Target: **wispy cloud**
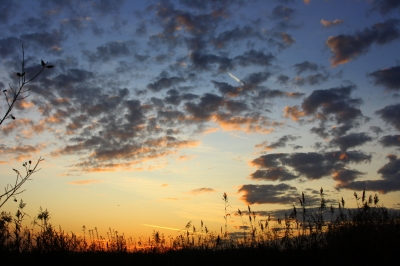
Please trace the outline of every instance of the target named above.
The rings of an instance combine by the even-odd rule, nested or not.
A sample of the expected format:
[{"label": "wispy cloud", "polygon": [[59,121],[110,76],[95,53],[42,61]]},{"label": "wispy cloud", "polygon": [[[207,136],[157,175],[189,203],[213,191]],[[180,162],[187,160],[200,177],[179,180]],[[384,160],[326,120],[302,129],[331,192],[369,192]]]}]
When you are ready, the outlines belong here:
[{"label": "wispy cloud", "polygon": [[197,195],[201,194],[206,193],[216,192],[216,190],[211,188],[207,188],[203,187],[203,188],[194,189],[188,192],[188,193],[193,195]]},{"label": "wispy cloud", "polygon": [[77,185],[87,185],[96,183],[100,183],[104,181],[98,180],[77,180],[79,181],[74,181],[68,182],[68,184]]}]

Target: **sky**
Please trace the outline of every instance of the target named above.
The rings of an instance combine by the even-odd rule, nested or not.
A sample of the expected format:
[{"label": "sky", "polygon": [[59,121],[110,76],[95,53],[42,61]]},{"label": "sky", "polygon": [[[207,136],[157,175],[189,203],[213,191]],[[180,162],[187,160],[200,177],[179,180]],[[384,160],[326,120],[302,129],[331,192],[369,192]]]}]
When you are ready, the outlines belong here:
[{"label": "sky", "polygon": [[[97,228],[104,237],[109,227],[134,238],[150,236],[154,230],[174,237],[190,221],[199,228],[201,220],[211,230],[218,232],[225,223],[223,193],[228,194],[228,231],[235,232],[242,224],[236,210],[246,211],[249,205],[261,221],[269,214],[276,218],[298,204],[299,194],[304,193],[309,207],[317,202],[319,190],[323,188],[329,205],[336,207],[342,196],[349,207],[355,207],[354,190],[359,194],[365,189],[368,196],[378,194],[381,204],[389,208],[400,208],[400,94],[400,2],[396,0],[192,0],[160,1],[96,0],[90,1],[68,0],[18,1],[0,0],[0,39],[0,86],[2,90],[18,87],[17,72],[21,71],[22,49],[24,45],[26,78],[33,77],[41,67],[41,60],[55,66],[42,72],[27,88],[26,98],[17,102],[12,114],[16,119],[8,119],[0,126],[0,185],[4,186],[15,181],[14,168],[24,171],[23,163],[44,158],[37,173],[22,187],[27,190],[16,198],[27,203],[25,211],[30,217],[24,223],[29,226],[41,207],[50,211],[52,224],[69,232],[81,233],[83,224],[88,229]],[[18,204],[10,200],[1,210],[15,213]],[[1,117],[5,114],[7,104],[3,93],[0,105]]]}]

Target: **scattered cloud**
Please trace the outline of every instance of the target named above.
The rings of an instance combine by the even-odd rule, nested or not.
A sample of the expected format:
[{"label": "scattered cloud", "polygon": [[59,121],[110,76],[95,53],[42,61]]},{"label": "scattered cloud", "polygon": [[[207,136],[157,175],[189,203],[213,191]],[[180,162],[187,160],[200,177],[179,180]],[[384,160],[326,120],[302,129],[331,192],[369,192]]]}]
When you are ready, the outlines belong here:
[{"label": "scattered cloud", "polygon": [[395,91],[400,90],[400,66],[396,66],[394,67],[381,69],[368,74],[368,76],[372,77],[373,79],[373,83],[378,86],[381,86],[389,90],[391,90]]},{"label": "scattered cloud", "polygon": [[400,147],[400,135],[386,135],[388,136],[383,136],[383,137],[379,139],[379,143],[384,147]]},{"label": "scattered cloud", "polygon": [[339,151],[321,153],[317,152],[299,153],[293,153],[289,154],[285,153],[275,153],[263,155],[253,160],[250,164],[259,168],[257,171],[250,175],[251,179],[258,180],[280,181],[296,179],[297,178],[304,177],[311,180],[318,179],[325,177],[332,177],[335,172],[339,172],[346,169],[347,165],[351,163],[357,164],[370,162],[372,157],[373,156],[361,151],[349,151],[345,152]]},{"label": "scattered cloud", "polygon": [[256,148],[260,148],[264,151],[267,151],[274,150],[274,149],[286,147],[286,143],[290,141],[294,141],[302,137],[299,136],[285,135],[275,142],[272,143],[268,145],[267,141],[260,144],[255,145]]},{"label": "scattered cloud", "polygon": [[211,188],[207,188],[203,187],[203,188],[194,189],[187,193],[194,195],[198,195],[200,194],[207,193],[216,192],[216,190]]},{"label": "scattered cloud", "polygon": [[297,200],[298,196],[298,192],[296,188],[292,186],[283,183],[276,185],[253,185],[249,184],[247,185],[243,185],[239,188],[238,193],[243,193],[241,198],[247,205],[258,204],[291,204]]},{"label": "scattered cloud", "polygon": [[395,0],[375,0],[377,1],[373,1],[373,6],[372,10],[374,11],[378,11],[383,15],[385,15],[392,12],[392,11],[395,12],[400,10],[400,5],[399,1]]},{"label": "scattered cloud", "polygon": [[74,181],[68,182],[68,184],[77,185],[87,185],[96,183],[100,183],[104,181],[98,180],[77,180],[79,181]]},{"label": "scattered cloud", "polygon": [[352,181],[340,184],[336,187],[339,189],[343,188],[347,189],[356,190],[362,190],[364,189],[370,191],[376,191],[380,193],[384,194],[395,191],[400,191],[400,159],[396,155],[390,154],[386,157],[390,161],[376,172],[381,175],[381,178],[376,180]]},{"label": "scattered cloud", "polygon": [[345,21],[338,19],[336,19],[332,21],[328,21],[328,20],[321,19],[321,21],[320,21],[323,26],[325,27],[329,27],[342,24]]},{"label": "scattered cloud", "polygon": [[382,109],[376,111],[375,113],[380,116],[381,119],[388,124],[393,126],[398,130],[400,130],[400,104],[392,104],[394,105],[390,105],[386,106]]},{"label": "scattered cloud", "polygon": [[327,39],[326,44],[331,50],[333,54],[331,61],[333,67],[337,66],[340,64],[344,64],[367,52],[370,47],[375,43],[381,45],[383,45],[399,38],[400,34],[398,26],[400,20],[396,19],[390,19],[381,23],[377,23],[372,26],[361,31],[357,31],[354,35],[346,35],[342,34],[337,36],[332,36]]}]

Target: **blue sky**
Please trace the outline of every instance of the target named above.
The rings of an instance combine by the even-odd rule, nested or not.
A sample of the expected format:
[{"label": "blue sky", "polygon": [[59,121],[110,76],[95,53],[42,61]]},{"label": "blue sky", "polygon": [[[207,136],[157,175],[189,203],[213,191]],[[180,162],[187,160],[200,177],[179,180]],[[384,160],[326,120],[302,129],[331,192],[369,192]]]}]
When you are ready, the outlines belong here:
[{"label": "blue sky", "polygon": [[[45,158],[20,197],[27,203],[27,213],[33,217],[41,205],[51,211],[54,224],[59,224],[68,231],[79,231],[82,225],[106,229],[111,226],[130,235],[149,235],[153,229],[149,224],[171,228],[181,228],[190,220],[198,223],[203,220],[216,230],[224,224],[222,194],[228,193],[232,213],[249,205],[264,219],[265,212],[280,213],[297,202],[303,191],[313,203],[321,186],[333,206],[341,196],[354,205],[353,192],[366,189],[368,195],[378,193],[386,207],[397,208],[400,186],[399,132],[400,128],[399,111],[400,69],[398,53],[400,35],[399,2],[393,0],[299,1],[281,0],[259,1],[177,1],[73,1],[10,1],[1,1],[0,73],[2,90],[17,85],[15,73],[20,72],[23,43],[27,75],[34,75],[43,60],[56,66],[42,73],[29,87],[29,97],[18,102],[13,111],[16,120],[6,120],[0,129],[0,154],[1,184],[11,183],[14,177],[12,169],[31,159]],[[229,231],[241,224],[232,216]],[[16,207],[10,202],[3,208],[12,212]],[[3,98],[0,113],[5,114],[6,102]]]}]

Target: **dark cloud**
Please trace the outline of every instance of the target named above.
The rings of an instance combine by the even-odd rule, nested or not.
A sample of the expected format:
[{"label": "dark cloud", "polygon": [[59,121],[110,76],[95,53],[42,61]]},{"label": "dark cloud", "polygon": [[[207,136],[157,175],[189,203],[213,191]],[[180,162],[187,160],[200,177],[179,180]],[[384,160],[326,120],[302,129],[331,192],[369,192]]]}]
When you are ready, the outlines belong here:
[{"label": "dark cloud", "polygon": [[397,8],[399,12],[400,6],[400,2],[396,0],[375,0],[373,3],[373,10],[377,10],[383,15],[385,15],[391,12],[391,11],[395,11]]},{"label": "dark cloud", "polygon": [[251,37],[255,37],[261,39],[262,39],[260,34],[258,34],[256,30],[249,26],[245,26],[241,28],[237,27],[228,31],[221,32],[217,37],[212,39],[211,41],[214,45],[216,47],[220,49],[226,47],[230,45],[234,42],[240,41]]},{"label": "dark cloud", "polygon": [[400,90],[400,66],[394,66],[396,67],[387,68],[380,70],[378,70],[368,74],[368,76],[372,77],[374,80],[374,84],[378,86],[382,86],[388,89],[389,90],[396,90],[394,91]]},{"label": "dark cloud", "polygon": [[243,5],[245,1],[241,0],[211,0],[207,1],[197,0],[179,0],[179,2],[187,7],[202,10],[210,8],[213,9],[218,9],[225,8],[233,4],[234,5]]},{"label": "dark cloud", "polygon": [[291,180],[296,178],[299,177],[291,173],[286,169],[281,167],[278,168],[271,168],[264,170],[258,170],[250,175],[251,179],[255,180],[274,181],[278,180],[283,181]]},{"label": "dark cloud", "polygon": [[[345,166],[351,163],[363,163],[370,162],[372,156],[360,151],[348,151],[346,152],[336,151],[334,152],[319,153],[317,152],[299,153],[283,154],[285,153],[263,155],[255,159],[251,163],[252,165],[259,167],[259,170],[251,175],[258,179],[269,178],[268,180],[281,180],[281,178],[291,179],[303,176],[309,179],[319,179],[323,177],[329,177],[335,174],[334,173],[345,169]],[[286,167],[291,167],[294,172],[290,172]]]},{"label": "dark cloud", "polygon": [[146,23],[143,20],[137,27],[135,31],[135,33],[139,36],[145,36],[147,33],[147,28],[148,28]]},{"label": "dark cloud", "polygon": [[288,135],[284,135],[275,142],[274,142],[269,145],[265,142],[257,145],[254,147],[261,148],[266,151],[275,149],[280,148],[286,147],[286,143],[290,141],[294,141],[302,137],[298,136]]},{"label": "dark cloud", "polygon": [[342,188],[354,190],[362,190],[364,189],[368,191],[377,191],[383,194],[396,191],[400,191],[400,159],[395,155],[390,154],[386,157],[389,159],[389,162],[379,169],[377,173],[381,175],[381,179],[375,180],[358,181],[354,181],[338,185],[337,188],[340,189]]},{"label": "dark cloud", "polygon": [[299,75],[303,72],[308,71],[316,72],[319,69],[317,64],[307,61],[303,61],[303,62],[293,65],[297,74],[298,75]]},{"label": "dark cloud", "polygon": [[131,54],[130,49],[130,48],[133,44],[133,42],[109,42],[105,44],[97,47],[95,52],[87,51],[83,51],[84,56],[88,57],[89,62],[94,63],[101,61],[102,63],[107,62],[111,60],[117,60],[117,58],[122,57],[126,57],[130,55]]},{"label": "dark cloud", "polygon": [[240,198],[245,201],[245,203],[249,205],[254,204],[291,204],[297,200],[298,196],[298,192],[296,188],[286,184],[282,183],[277,185],[252,185],[250,184],[246,185],[242,185],[238,191],[240,193],[244,193],[244,195]]},{"label": "dark cloud", "polygon": [[353,59],[368,51],[372,44],[376,43],[382,45],[390,42],[399,38],[400,34],[399,30],[397,26],[399,24],[399,20],[395,19],[391,19],[381,23],[374,24],[371,28],[365,28],[364,30],[356,32],[354,35],[344,35],[332,36],[328,38],[326,42],[327,46],[331,49],[333,56],[331,59],[332,66],[336,66],[340,64],[344,64]]},{"label": "dark cloud", "polygon": [[386,135],[388,136],[383,136],[383,137],[379,139],[379,143],[384,147],[400,147],[400,135]]},{"label": "dark cloud", "polygon": [[0,55],[3,59],[4,58],[15,55],[16,53],[20,53],[21,49],[22,42],[20,39],[13,37],[9,37],[1,39],[0,40]]},{"label": "dark cloud", "polygon": [[[50,53],[57,54],[61,53],[62,51],[62,43],[66,40],[66,36],[62,31],[58,30],[54,30],[51,32],[42,32],[22,34],[20,37],[22,43],[26,43],[32,45],[36,48]],[[29,46],[26,47],[29,48]]]},{"label": "dark cloud", "polygon": [[212,54],[205,54],[198,52],[194,52],[190,55],[191,63],[192,61],[192,66],[195,70],[202,71],[210,71],[212,70],[214,65],[217,65],[219,70],[222,71],[226,71],[233,68],[233,64],[232,59],[229,58],[224,56],[220,56]]},{"label": "dark cloud", "polygon": [[340,123],[347,121],[349,119],[353,119],[361,114],[361,110],[357,108],[363,101],[360,99],[354,99],[350,98],[350,94],[356,87],[352,85],[343,87],[335,88],[324,90],[314,90],[311,95],[307,97],[303,100],[302,107],[306,115],[314,114],[320,109],[323,115],[334,114],[337,122]]},{"label": "dark cloud", "polygon": [[333,173],[333,179],[341,184],[348,184],[348,183],[353,181],[358,178],[359,178],[366,174],[357,170],[351,169],[342,169]]},{"label": "dark cloud", "polygon": [[363,132],[364,133],[350,133],[346,135],[334,138],[329,142],[330,146],[336,147],[340,147],[341,151],[343,152],[347,151],[347,149],[354,147],[365,145],[367,142],[372,141],[372,138],[367,134]]},{"label": "dark cloud", "polygon": [[378,135],[384,132],[380,127],[376,126],[370,126],[369,130],[370,128],[370,132],[371,131],[377,135]]},{"label": "dark cloud", "polygon": [[150,90],[154,92],[156,92],[176,86],[185,81],[185,79],[180,77],[172,77],[168,78],[164,77],[159,79],[153,83],[148,84],[147,87]]},{"label": "dark cloud", "polygon": [[125,1],[126,0],[96,0],[91,2],[91,7],[96,11],[102,16],[105,16],[114,13],[118,12]]},{"label": "dark cloud", "polygon": [[383,120],[388,124],[393,126],[398,130],[400,130],[400,104],[393,104],[395,105],[390,105],[386,106],[382,109],[376,111],[375,113],[380,116],[382,120]]},{"label": "dark cloud", "polygon": [[296,77],[293,81],[293,85],[294,84],[298,86],[303,86],[307,84],[312,85],[318,85],[326,81],[331,77],[328,72],[323,72],[325,73],[320,73],[309,75],[305,77],[299,77],[301,76]]},{"label": "dark cloud", "polygon": [[246,111],[250,110],[250,109],[247,103],[241,101],[237,101],[229,100],[225,102],[225,106],[228,111],[233,114],[237,114],[242,113]]},{"label": "dark cloud", "polygon": [[272,61],[276,60],[275,56],[271,53],[265,54],[265,53],[261,51],[257,51],[253,49],[250,50],[243,53],[245,54],[236,57],[234,58],[234,62],[238,65],[243,67],[251,65],[256,65],[266,67],[270,66],[272,63]]},{"label": "dark cloud", "polygon": [[20,8],[20,4],[18,2],[11,0],[2,0],[0,6],[0,13],[2,14],[0,17],[0,24],[7,24],[10,18],[12,18],[17,12],[18,8]]},{"label": "dark cloud", "polygon": [[[290,117],[294,120],[297,121],[307,116],[313,116],[315,120],[319,120],[320,124],[319,127],[313,127],[310,131],[324,138],[326,138],[330,133],[335,136],[343,135],[351,129],[358,126],[363,122],[367,120],[363,115],[359,107],[364,102],[359,98],[351,98],[351,92],[356,88],[355,85],[349,85],[325,90],[315,90],[307,97],[302,101],[301,109],[296,106],[286,106],[284,112],[286,117]],[[327,123],[332,121],[336,122],[336,128],[327,130]]]},{"label": "dark cloud", "polygon": [[291,79],[287,76],[283,74],[281,74],[277,77],[277,81],[276,82],[281,84],[283,85],[287,85],[289,80]]},{"label": "dark cloud", "polygon": [[304,147],[300,145],[290,144],[288,145],[291,146],[292,146],[293,150],[295,150],[303,148]]},{"label": "dark cloud", "polygon": [[252,73],[248,75],[242,80],[243,82],[243,83],[251,85],[257,85],[262,83],[268,80],[268,79],[271,75],[271,73],[269,72],[260,72],[256,73]]},{"label": "dark cloud", "polygon": [[266,67],[271,66],[272,62],[276,59],[275,56],[270,53],[266,54],[264,52],[251,49],[251,50],[245,52],[241,55],[239,55],[231,59],[225,56],[220,56],[213,54],[204,54],[197,52],[191,53],[190,58],[192,63],[192,67],[196,70],[204,70],[211,71],[214,65],[218,65],[218,70],[224,72],[234,68],[235,66],[239,66],[244,67],[251,65],[256,65]]},{"label": "dark cloud", "polygon": [[186,103],[186,109],[196,122],[197,121],[202,121],[210,119],[211,116],[213,112],[215,112],[220,108],[224,101],[222,97],[219,96],[214,94],[207,93],[200,98],[200,102],[198,104],[191,102]]},{"label": "dark cloud", "polygon": [[281,5],[278,5],[273,9],[270,17],[273,19],[278,20],[282,20],[286,21],[292,19],[295,13],[296,13],[295,10],[289,7]]}]

